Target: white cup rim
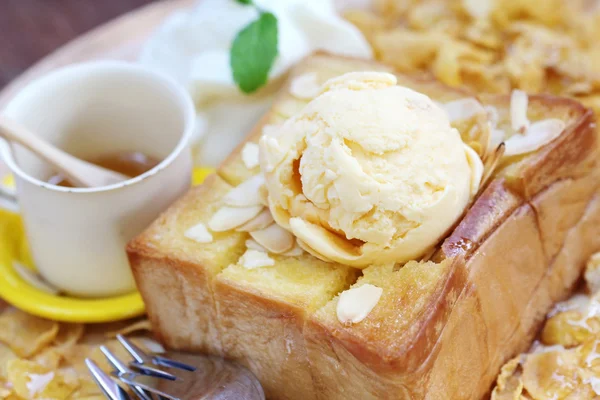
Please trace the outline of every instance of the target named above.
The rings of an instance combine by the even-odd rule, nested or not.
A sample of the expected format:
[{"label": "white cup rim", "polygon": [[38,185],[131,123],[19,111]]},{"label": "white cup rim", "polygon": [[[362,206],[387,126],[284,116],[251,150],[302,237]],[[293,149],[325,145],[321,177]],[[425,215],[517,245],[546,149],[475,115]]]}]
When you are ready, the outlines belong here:
[{"label": "white cup rim", "polygon": [[5,163],[13,173],[32,184],[52,191],[74,193],[92,193],[113,191],[128,186],[136,184],[154,175],[172,163],[188,145],[193,134],[195,119],[195,109],[192,99],[183,86],[170,77],[166,75],[143,66],[126,61],[100,60],[73,64],[63,67],[32,81],[17,93],[7,104],[1,112],[4,113],[12,108],[15,104],[28,96],[37,86],[46,84],[51,81],[82,70],[94,71],[119,70],[144,75],[155,80],[162,81],[176,96],[180,102],[184,115],[184,130],[177,144],[169,154],[157,165],[148,171],[124,181],[109,185],[99,187],[81,188],[72,188],[55,185],[36,178],[24,172],[15,161],[10,147],[6,141],[1,141],[0,152]]}]

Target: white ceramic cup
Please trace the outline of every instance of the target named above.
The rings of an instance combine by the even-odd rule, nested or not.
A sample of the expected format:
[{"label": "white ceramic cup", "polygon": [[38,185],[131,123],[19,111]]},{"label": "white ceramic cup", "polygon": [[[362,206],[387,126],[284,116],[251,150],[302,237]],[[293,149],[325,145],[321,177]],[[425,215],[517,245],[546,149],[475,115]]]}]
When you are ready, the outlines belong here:
[{"label": "white ceramic cup", "polygon": [[185,90],[169,78],[134,64],[112,61],[99,61],[70,66],[56,71],[29,84],[12,99],[2,113],[57,146],[82,159],[125,151],[138,151],[161,160],[160,164],[147,172],[121,183],[97,188],[66,188],[45,183],[52,173],[50,167],[24,148],[1,141],[0,151],[4,160],[15,176],[19,203],[33,258],[40,273],[48,282],[69,294],[87,297],[105,297],[127,293],[135,288],[125,251],[125,244],[142,230],[190,186],[192,163],[188,143],[194,127],[195,113],[192,101]]}]

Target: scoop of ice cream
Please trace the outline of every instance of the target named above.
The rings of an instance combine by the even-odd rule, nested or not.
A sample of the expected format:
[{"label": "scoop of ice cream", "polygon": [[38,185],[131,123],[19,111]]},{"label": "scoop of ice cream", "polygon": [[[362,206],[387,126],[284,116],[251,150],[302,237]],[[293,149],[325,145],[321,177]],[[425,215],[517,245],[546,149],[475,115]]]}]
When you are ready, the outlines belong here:
[{"label": "scoop of ice cream", "polygon": [[275,129],[267,129],[260,142],[261,167],[266,179],[269,206],[276,222],[293,233],[305,250],[320,258],[361,268],[375,264],[402,263],[422,256],[435,245],[460,217],[478,187],[481,176],[481,160],[462,142],[459,132],[451,127],[447,113],[425,95],[398,85],[395,76],[385,73],[364,72],[346,74],[328,81],[323,86],[320,94],[299,113]]}]

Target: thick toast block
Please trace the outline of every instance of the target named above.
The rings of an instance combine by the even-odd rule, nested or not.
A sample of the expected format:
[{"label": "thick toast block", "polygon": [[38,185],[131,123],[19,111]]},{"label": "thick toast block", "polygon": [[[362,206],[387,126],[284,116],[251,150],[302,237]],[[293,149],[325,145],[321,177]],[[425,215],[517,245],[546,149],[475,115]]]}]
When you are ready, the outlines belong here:
[{"label": "thick toast block", "polygon": [[[275,255],[276,265],[249,271],[237,264],[249,235],[237,232],[218,234],[210,244],[191,243],[182,234],[188,226],[207,221],[220,205],[223,193],[260,171],[245,168],[240,155],[243,144],[224,163],[215,177],[185,197],[128,247],[134,273],[156,331],[168,346],[179,349],[208,351],[221,354],[244,363],[259,377],[269,398],[280,399],[404,398],[453,399],[479,398],[487,392],[503,362],[527,345],[552,303],[570,292],[588,256],[599,248],[596,231],[600,214],[597,194],[596,139],[590,111],[571,100],[532,95],[528,111],[529,119],[562,118],[568,127],[558,139],[534,153],[507,160],[500,171],[441,245],[431,264],[411,263],[398,270],[370,267],[360,273],[344,266],[323,263],[308,255],[283,259]],[[337,294],[353,285],[372,283],[385,289],[377,306],[362,323],[346,326],[339,323],[335,314]],[[316,74],[318,83],[345,72],[365,70],[390,70],[381,64],[316,54],[298,66],[289,79],[308,73]],[[256,143],[265,125],[280,123],[308,102],[289,94],[289,82],[270,111],[247,139]],[[399,82],[443,102],[471,95],[433,82],[399,76]],[[508,96],[485,96],[481,101],[498,109],[502,125],[508,122]]]},{"label": "thick toast block", "polygon": [[206,223],[219,207],[218,201],[232,187],[214,174],[201,186],[193,188],[162,215],[144,232],[128,244],[129,258],[138,287],[143,297],[148,314],[158,338],[170,348],[187,349],[219,354],[221,347],[219,332],[216,322],[216,309],[212,288],[212,282],[215,276],[229,265],[236,262],[244,251],[245,234],[232,231],[214,234],[215,240],[202,246],[184,236],[186,230],[198,223]]},{"label": "thick toast block", "polygon": [[[249,271],[238,265],[232,265],[217,277],[215,288],[224,354],[249,367],[257,376],[270,396],[302,400],[306,393],[313,393],[312,380],[303,338],[303,322],[313,312],[324,305],[334,296],[351,285],[359,275],[358,271],[338,264],[329,264],[305,254],[298,257],[274,256],[277,267],[264,267]],[[278,390],[282,381],[287,382],[285,395]]]}]

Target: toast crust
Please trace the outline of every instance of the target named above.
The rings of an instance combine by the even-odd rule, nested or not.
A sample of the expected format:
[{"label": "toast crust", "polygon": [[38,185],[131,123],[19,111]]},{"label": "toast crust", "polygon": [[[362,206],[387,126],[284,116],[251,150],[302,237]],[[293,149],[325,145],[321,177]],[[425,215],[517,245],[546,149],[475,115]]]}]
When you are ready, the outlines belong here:
[{"label": "toast crust", "polygon": [[[309,368],[307,355],[304,346],[298,345],[303,343],[302,330],[305,317],[305,309],[277,299],[265,298],[263,293],[251,293],[248,288],[227,280],[217,279],[215,290],[219,299],[219,314],[222,331],[222,339],[226,355],[252,370],[261,383],[268,398],[295,399],[302,400],[309,393],[314,393],[312,378]],[[278,389],[283,381],[287,382],[285,393]],[[260,330],[266,334],[260,335],[254,333]]]}]

